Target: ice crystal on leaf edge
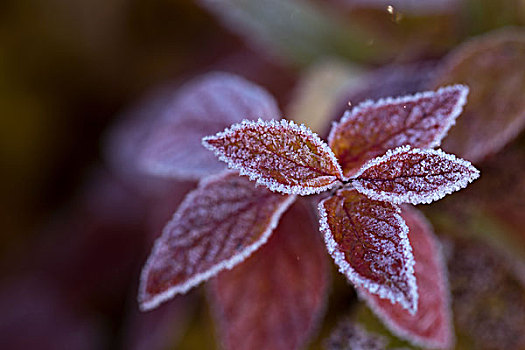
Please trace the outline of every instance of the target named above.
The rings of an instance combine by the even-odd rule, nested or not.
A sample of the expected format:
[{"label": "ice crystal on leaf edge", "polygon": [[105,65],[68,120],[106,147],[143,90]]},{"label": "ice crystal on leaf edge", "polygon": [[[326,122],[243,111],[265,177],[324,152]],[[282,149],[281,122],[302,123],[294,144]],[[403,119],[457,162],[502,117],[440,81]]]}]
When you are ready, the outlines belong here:
[{"label": "ice crystal on leaf edge", "polygon": [[216,264],[204,272],[198,273],[193,276],[184,283],[175,285],[160,293],[148,296],[146,291],[147,285],[147,277],[151,267],[156,261],[154,252],[159,251],[161,246],[166,244],[166,237],[169,237],[169,233],[171,229],[172,223],[177,221],[188,206],[191,206],[195,197],[199,195],[198,190],[204,188],[209,184],[224,177],[235,172],[231,171],[225,171],[218,174],[209,176],[200,181],[198,187],[193,191],[188,194],[164,229],[160,237],[156,240],[151,254],[141,272],[138,297],[139,302],[139,306],[142,311],[149,311],[178,294],[184,294],[192,288],[214,276],[221,271],[227,269],[231,269],[243,261],[267,242],[273,231],[276,228],[281,216],[296,199],[293,195],[287,197],[279,206],[272,216],[270,223],[258,240],[230,258]]},{"label": "ice crystal on leaf edge", "polygon": [[452,112],[447,117],[448,121],[443,127],[441,132],[435,135],[434,141],[429,144],[427,148],[439,147],[443,138],[445,138],[451,127],[455,124],[457,117],[461,114],[466,103],[468,94],[470,90],[468,86],[463,84],[456,84],[442,87],[437,90],[432,90],[416,93],[411,95],[407,95],[396,97],[388,97],[375,100],[370,99],[362,102],[353,108],[345,112],[339,121],[333,122],[328,138],[328,144],[331,144],[337,132],[338,126],[354,120],[364,109],[381,107],[386,105],[407,103],[408,102],[415,102],[423,98],[430,98],[443,93],[455,90],[460,90],[460,96]]},{"label": "ice crystal on leaf edge", "polygon": [[[408,145],[404,145],[392,150],[387,151],[385,155],[369,160],[353,177],[352,184],[356,190],[370,198],[375,200],[384,201],[397,204],[405,203],[418,204],[428,204],[434,201],[441,199],[447,195],[464,188],[479,177],[480,173],[469,161],[456,157],[455,155],[446,153],[439,149],[425,149],[413,148]],[[459,180],[436,189],[427,194],[416,193],[409,191],[403,194],[394,194],[384,191],[377,191],[366,188],[358,181],[360,176],[367,170],[383,163],[387,162],[393,157],[403,153],[410,154],[434,156],[438,157],[450,163],[464,167],[469,173],[464,175]],[[429,176],[433,174],[426,174]]]},{"label": "ice crystal on leaf edge", "polygon": [[[303,124],[299,125],[290,120],[285,119],[265,121],[261,119],[255,121],[245,120],[240,123],[235,124],[216,135],[204,137],[202,141],[203,146],[213,152],[222,161],[228,164],[229,168],[239,171],[240,174],[248,176],[250,180],[255,181],[259,184],[263,185],[272,191],[288,194],[304,195],[317,194],[332,188],[338,184],[338,180],[345,180],[340,166],[335,155],[329,146],[315,133]],[[210,142],[228,138],[237,132],[245,130],[250,127],[259,128],[270,128],[281,129],[285,138],[287,136],[286,131],[290,131],[293,134],[306,138],[323,153],[320,155],[335,168],[335,174],[331,174],[327,173],[326,176],[333,177],[333,181],[329,184],[320,186],[306,185],[287,185],[280,183],[256,169],[252,169],[244,165],[241,160],[230,157],[226,155],[217,148],[213,146]]]},{"label": "ice crystal on leaf edge", "polygon": [[[286,119],[265,121],[260,118],[256,121],[244,120],[212,136],[207,136],[202,139],[202,145],[213,152],[222,161],[227,163],[229,168],[236,170],[243,175],[274,192],[296,195],[305,195],[316,194],[346,183],[348,187],[352,187],[370,199],[391,203],[397,208],[396,204],[405,203],[428,203],[442,198],[446,195],[465,187],[479,176],[479,172],[469,162],[438,150],[413,148],[407,145],[388,150],[384,155],[369,160],[350,178],[346,178],[332,149],[322,139],[303,124],[299,125]],[[260,135],[265,127],[283,130],[283,139],[288,140],[285,131],[289,131],[291,136],[298,136],[305,139],[317,148],[311,153],[313,157],[322,158],[333,167],[331,172],[326,172],[326,176],[333,178],[329,184],[315,186],[316,179],[308,179],[310,186],[302,184],[291,185],[280,183],[255,167],[245,166],[241,160],[230,157],[209,142],[230,136],[237,132],[241,132],[248,127],[260,128]],[[415,154],[436,156],[465,167],[469,171],[468,176],[464,176],[454,183],[438,189],[426,196],[409,192],[402,195],[392,196],[385,192],[374,191],[364,187],[358,182],[359,176],[372,167],[385,162],[392,157],[404,152],[411,152]],[[350,266],[332,235],[327,219],[327,213],[321,200],[318,206],[320,217],[320,227],[328,250],[343,274],[353,283],[384,299],[388,299],[392,303],[398,303],[413,315],[417,310],[418,294],[414,271],[414,260],[408,237],[408,227],[400,214],[399,208],[395,218],[403,229],[399,233],[403,246],[403,255],[406,260],[406,272],[412,300],[412,304],[383,285],[364,278]],[[428,91],[395,98],[388,97],[374,101],[369,100],[346,112],[338,123],[334,123],[328,139],[332,141],[337,125],[351,121],[364,108],[379,107],[389,104],[416,101],[422,98],[433,97],[443,92],[459,90],[459,97],[451,112],[447,115],[437,114],[439,118],[443,117],[447,119],[428,145],[430,148],[439,146],[465,105],[469,89],[466,85],[457,84],[441,88],[436,91]],[[247,247],[239,254],[217,264],[207,271],[197,274],[183,284],[168,289],[140,305],[142,310],[148,310],[179,293],[184,293],[201,282],[213,276],[223,269],[230,269],[241,262],[267,241],[282,214],[294,200],[296,196],[291,196],[287,201],[283,202],[272,218],[272,222],[258,241]],[[141,276],[141,285],[145,283],[144,273],[150,264],[148,260]],[[199,186],[204,186],[208,180],[203,180]],[[157,240],[154,251],[159,244],[165,244]],[[141,289],[139,295],[143,297]],[[292,146],[289,151],[294,151]],[[179,209],[174,215],[178,215]]]},{"label": "ice crystal on leaf edge", "polygon": [[413,257],[412,250],[408,237],[409,229],[401,215],[401,209],[394,205],[398,211],[393,216],[402,229],[399,233],[403,247],[403,256],[406,262],[406,276],[411,295],[412,303],[409,303],[406,299],[392,293],[389,289],[382,285],[364,278],[346,261],[343,251],[339,249],[338,244],[334,239],[333,234],[328,223],[327,213],[323,205],[325,200],[318,203],[320,231],[324,234],[324,240],[328,251],[339,268],[339,272],[346,276],[349,281],[368,290],[370,292],[378,295],[384,299],[389,299],[392,303],[398,302],[413,315],[417,311],[418,299],[417,285],[414,273],[414,267],[415,261]]},{"label": "ice crystal on leaf edge", "polygon": [[[434,247],[434,254],[431,258],[438,269],[438,275],[444,295],[440,295],[443,304],[439,305],[442,308],[437,312],[442,312],[443,319],[449,327],[444,330],[444,338],[432,338],[416,333],[411,329],[405,328],[406,324],[400,324],[386,311],[382,307],[373,296],[359,288],[355,288],[360,299],[365,302],[374,313],[395,335],[423,348],[442,349],[450,349],[456,341],[452,327],[453,323],[450,289],[446,263],[442,247],[440,242],[433,232],[430,224],[421,212],[414,208],[404,204],[402,208],[403,215],[412,219],[408,220],[413,224],[416,223],[418,227],[413,227],[416,234],[422,234],[426,236],[427,243]],[[420,274],[429,268],[425,265],[422,269],[420,266],[418,274]],[[413,238],[420,241],[422,238]],[[411,316],[417,317],[417,313]],[[410,233],[412,238],[414,233]]]}]

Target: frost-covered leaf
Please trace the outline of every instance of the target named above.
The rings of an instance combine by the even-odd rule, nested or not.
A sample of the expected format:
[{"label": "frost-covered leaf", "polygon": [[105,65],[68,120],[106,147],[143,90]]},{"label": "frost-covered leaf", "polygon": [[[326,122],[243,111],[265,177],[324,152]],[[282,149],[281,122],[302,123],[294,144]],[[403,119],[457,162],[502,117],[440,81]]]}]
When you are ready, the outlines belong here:
[{"label": "frost-covered leaf", "polygon": [[146,244],[148,249],[160,235],[165,225],[171,218],[188,193],[194,190],[197,186],[197,182],[193,181],[184,181],[172,180],[171,186],[165,186],[162,193],[159,192],[159,194],[152,198],[147,207],[147,225],[146,229],[148,233]]},{"label": "frost-covered leaf", "polygon": [[317,324],[324,309],[328,288],[328,258],[315,226],[315,222],[304,204],[297,201],[283,217],[274,233],[267,244],[235,269],[221,272],[211,283],[210,293],[214,314],[219,326],[219,335],[227,349],[257,349],[290,350],[303,348]]},{"label": "frost-covered leaf", "polygon": [[260,87],[236,75],[216,72],[199,77],[183,86],[178,92],[170,105],[165,107],[162,118],[152,126],[148,136],[144,142],[138,156],[139,166],[146,172],[150,174],[187,179],[197,179],[221,171],[225,167],[200,145],[202,137],[215,133],[234,123],[239,122],[246,118],[261,118],[266,120],[278,118],[280,113],[274,98]]},{"label": "frost-covered leaf", "polygon": [[327,350],[385,350],[387,347],[387,342],[385,338],[376,334],[369,333],[359,325],[354,323],[351,319],[347,319],[340,322],[339,323],[330,336],[324,343],[324,348]]},{"label": "frost-covered leaf", "polygon": [[407,235],[408,228],[401,216],[399,207],[390,203],[372,200],[353,189],[340,189],[332,196],[319,203],[320,223],[328,250],[344,275],[357,286],[361,286],[373,293],[397,303],[411,312],[416,312],[418,295],[413,267],[414,263],[411,249]]},{"label": "frost-covered leaf", "polygon": [[[422,91],[428,90],[429,83],[434,77],[434,73],[436,65],[435,61],[427,61],[423,62],[408,64],[393,64],[382,67],[360,76],[353,83],[346,87],[337,99],[337,102],[329,119],[333,121],[339,121],[346,111],[350,108],[368,100],[378,100],[382,98],[397,97],[413,94]],[[328,135],[330,130],[327,130],[326,135]]]},{"label": "frost-covered leaf", "polygon": [[429,224],[423,216],[416,210],[409,207],[403,207],[402,215],[409,228],[409,238],[415,261],[415,274],[419,295],[417,312],[412,314],[397,304],[392,304],[389,300],[380,298],[376,295],[371,294],[363,288],[358,289],[361,297],[365,299],[369,306],[395,334],[425,348],[449,349],[452,345],[454,340],[450,308],[450,299],[446,271],[439,243],[435,237]]},{"label": "frost-covered leaf", "polygon": [[422,148],[431,148],[439,146],[442,140],[461,112],[469,89],[463,85],[453,85],[434,91],[429,91],[408,96],[381,99],[377,101],[367,101],[346,112],[339,123],[334,124],[329,136],[329,144],[343,168],[345,176],[350,176],[365,162],[376,156],[383,154],[388,150],[404,145]]},{"label": "frost-covered leaf", "polygon": [[468,103],[463,114],[444,142],[443,147],[446,151],[454,153],[473,162],[481,161],[487,155],[498,151],[525,128],[525,123],[525,39],[525,30],[513,28],[498,31],[472,40],[452,51],[446,58],[434,81],[434,86],[458,82],[467,84],[471,90]]},{"label": "frost-covered leaf", "polygon": [[219,159],[228,163],[229,167],[240,170],[241,175],[245,175],[274,191],[292,194],[306,195],[321,192],[335,185],[342,176],[341,168],[329,147],[314,133],[306,127],[287,120],[265,122],[261,120],[256,121],[249,121],[245,120],[213,136],[205,137],[202,142],[207,148],[215,152]]},{"label": "frost-covered leaf", "polygon": [[410,203],[414,204],[429,203],[442,198],[446,195],[464,188],[471,182],[479,177],[479,171],[467,161],[457,158],[453,155],[444,153],[440,150],[424,150],[402,146],[388,152],[383,156],[372,159],[356,173],[352,183],[358,191],[373,199],[395,203]]},{"label": "frost-covered leaf", "polygon": [[224,269],[229,269],[238,264],[265,243],[276,225],[281,215],[294,200],[294,196],[287,196],[273,193],[263,188],[256,188],[254,184],[234,172],[225,172],[215,176],[209,177],[201,181],[198,188],[187,196],[169,223],[165,227],[161,237],[156,241],[152,252],[142,272],[139,294],[139,302],[142,310],[149,310],[179,293],[184,293],[196,285]]}]

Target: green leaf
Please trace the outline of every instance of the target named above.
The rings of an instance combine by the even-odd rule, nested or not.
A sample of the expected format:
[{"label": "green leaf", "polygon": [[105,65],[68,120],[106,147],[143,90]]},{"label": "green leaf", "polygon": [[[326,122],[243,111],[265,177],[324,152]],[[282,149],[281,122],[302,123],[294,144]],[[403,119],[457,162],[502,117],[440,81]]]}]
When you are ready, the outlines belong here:
[{"label": "green leaf", "polygon": [[[306,64],[327,56],[339,56],[361,61],[377,58],[384,58],[384,54],[390,44],[377,42],[378,38],[365,33],[333,12],[329,12],[326,6],[322,7],[306,0],[224,0],[220,1],[206,0],[199,0],[202,5],[216,15],[227,27],[245,37],[248,43],[263,48],[263,52],[269,50],[272,54],[282,57],[299,64]],[[372,39],[376,42],[371,46]]]}]

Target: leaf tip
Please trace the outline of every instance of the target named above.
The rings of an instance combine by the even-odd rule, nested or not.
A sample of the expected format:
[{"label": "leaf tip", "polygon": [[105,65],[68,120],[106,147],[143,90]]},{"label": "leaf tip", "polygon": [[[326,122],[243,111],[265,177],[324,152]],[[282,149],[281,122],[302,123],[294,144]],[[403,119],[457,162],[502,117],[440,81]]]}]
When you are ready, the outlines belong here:
[{"label": "leaf tip", "polygon": [[[373,201],[353,190],[339,190],[335,196],[324,199],[318,204],[320,230],[324,234],[324,238],[327,249],[338,267],[339,271],[353,284],[357,287],[377,295],[383,299],[387,299],[394,303],[398,303],[405,309],[413,313],[417,312],[418,298],[419,298],[414,269],[415,262],[408,237],[409,229],[401,215],[400,208],[393,204],[385,203],[373,208],[371,212],[363,212],[363,203],[370,208],[380,202]],[[349,248],[341,236],[344,225],[343,221],[337,219],[336,211],[343,207],[343,211],[347,216],[350,211],[349,206],[358,211],[355,218],[364,217],[369,217],[370,213],[378,213],[382,211],[388,215],[384,218],[391,219],[391,230],[387,230],[383,234],[393,234],[392,238],[400,245],[395,248],[395,253],[393,258],[388,251],[375,257],[374,262],[370,262],[370,271],[377,270],[371,265],[388,266],[387,271],[394,262],[401,261],[399,272],[400,279],[391,284],[378,281],[375,275],[360,271],[360,263],[348,256],[354,256],[353,252],[349,255],[345,255]],[[376,244],[380,244],[375,248],[388,249],[377,240]],[[369,225],[367,230],[375,230],[378,226]],[[348,205],[344,201],[348,199]],[[355,203],[357,199],[360,204]]]},{"label": "leaf tip", "polygon": [[480,172],[468,161],[444,152],[440,149],[425,149],[415,148],[405,145],[392,150],[388,150],[384,155],[370,160],[352,177],[352,184],[357,191],[374,200],[385,201],[396,204],[407,203],[416,204],[427,204],[441,199],[447,195],[462,189],[480,176]]},{"label": "leaf tip", "polygon": [[212,144],[217,138],[215,136],[211,135],[210,136],[206,136],[201,139],[201,145],[205,147],[207,149],[211,151],[214,151],[215,149]]},{"label": "leaf tip", "polygon": [[141,273],[140,279],[139,288],[137,299],[139,308],[140,311],[145,312],[150,311],[158,307],[164,301],[168,300],[176,294],[171,288],[164,292],[159,294],[153,294],[149,292],[148,293],[149,275],[151,271],[150,265],[151,265],[149,260],[144,267]]}]

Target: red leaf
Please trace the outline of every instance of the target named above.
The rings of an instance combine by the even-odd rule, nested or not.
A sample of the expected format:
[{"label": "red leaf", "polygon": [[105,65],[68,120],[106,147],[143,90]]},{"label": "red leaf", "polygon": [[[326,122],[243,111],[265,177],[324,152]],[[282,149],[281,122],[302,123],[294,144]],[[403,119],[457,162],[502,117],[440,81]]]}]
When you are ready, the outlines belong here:
[{"label": "red leaf", "polygon": [[393,150],[389,150],[384,156],[373,159],[363,166],[351,182],[358,191],[373,199],[395,203],[410,203],[414,204],[429,203],[442,198],[446,195],[465,187],[471,182],[479,177],[479,171],[467,161],[457,158],[453,155],[444,153],[440,150],[423,150],[404,146]]},{"label": "red leaf", "polygon": [[395,205],[390,203],[372,200],[353,189],[343,189],[336,192],[333,196],[321,201],[319,205],[321,229],[324,233],[325,242],[329,251],[342,273],[353,283],[394,302],[400,303],[402,307],[415,312],[417,304],[417,289],[413,271],[413,258],[410,245],[407,236],[408,228],[399,213],[400,209]]},{"label": "red leaf", "polygon": [[489,154],[497,152],[525,128],[525,29],[507,28],[474,39],[455,49],[446,58],[434,81],[434,87],[452,82],[462,82],[468,84],[471,89],[468,103],[462,116],[443,145],[444,149],[474,162],[480,161]]},{"label": "red leaf", "polygon": [[341,169],[332,151],[318,136],[303,125],[299,126],[293,122],[285,120],[265,122],[261,120],[254,122],[246,120],[214,136],[204,138],[203,143],[206,147],[215,152],[219,159],[228,163],[229,167],[240,170],[241,175],[248,175],[250,179],[266,186],[271,190],[290,194],[306,195],[321,192],[335,185],[338,179],[342,179]]},{"label": "red leaf", "polygon": [[211,285],[210,295],[216,320],[219,326],[219,333],[226,348],[231,350],[240,349],[258,349],[289,350],[302,348],[317,324],[324,309],[328,288],[328,263],[326,254],[310,214],[302,203],[298,202],[284,216],[275,232],[266,244],[255,254],[233,270],[220,273]]},{"label": "red leaf", "polygon": [[235,75],[224,73],[211,73],[188,83],[180,89],[172,104],[166,108],[162,119],[154,125],[147,139],[139,156],[140,165],[146,172],[157,175],[189,179],[197,179],[222,170],[223,166],[208,152],[202,147],[201,142],[202,137],[215,133],[234,123],[239,122],[245,118],[258,118],[269,119],[278,118],[280,113],[275,101],[264,89]]},{"label": "red leaf", "polygon": [[142,273],[139,294],[140,307],[144,310],[148,310],[179,293],[184,293],[201,282],[208,279],[223,269],[229,269],[238,264],[265,243],[276,225],[281,215],[294,200],[294,197],[275,194],[263,188],[256,188],[254,184],[232,172],[226,172],[213,177],[208,177],[200,183],[198,188],[187,196],[157,241]]},{"label": "red leaf", "polygon": [[425,348],[435,348],[446,349],[451,347],[454,343],[450,308],[450,298],[445,267],[439,244],[432,232],[430,225],[422,215],[414,209],[407,207],[403,207],[402,215],[409,227],[409,239],[412,246],[415,262],[415,272],[419,295],[417,312],[412,314],[398,305],[370,293],[362,288],[359,288],[359,293],[367,302],[371,308],[395,334]]},{"label": "red leaf", "polygon": [[407,64],[391,64],[374,70],[358,78],[356,83],[351,85],[337,98],[338,102],[335,107],[331,116],[331,120],[338,121],[341,117],[349,108],[349,106],[358,106],[359,104],[368,100],[378,100],[382,98],[393,97],[398,97],[428,90],[429,81],[434,78],[434,74],[436,67],[436,63],[432,61]]},{"label": "red leaf", "polygon": [[466,101],[468,89],[465,85],[454,85],[432,91],[396,98],[381,99],[375,102],[367,101],[346,112],[339,123],[334,124],[329,136],[329,144],[342,166],[345,176],[351,176],[363,163],[372,158],[385,153],[388,150],[404,145],[422,148],[430,148],[437,147],[455,121]]}]

